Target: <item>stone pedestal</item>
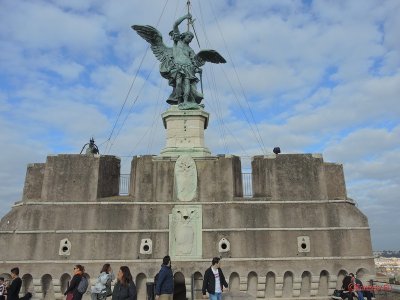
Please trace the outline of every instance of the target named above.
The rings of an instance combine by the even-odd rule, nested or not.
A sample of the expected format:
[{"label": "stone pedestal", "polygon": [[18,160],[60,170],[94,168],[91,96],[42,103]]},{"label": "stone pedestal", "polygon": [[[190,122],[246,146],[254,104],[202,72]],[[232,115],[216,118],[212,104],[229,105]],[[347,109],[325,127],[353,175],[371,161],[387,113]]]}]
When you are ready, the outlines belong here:
[{"label": "stone pedestal", "polygon": [[185,153],[189,154],[193,157],[199,157],[210,156],[211,154],[210,150],[204,145],[204,131],[208,125],[209,114],[203,110],[179,110],[177,106],[171,106],[167,111],[162,114],[163,122],[167,132],[166,146],[160,153],[161,156],[171,156],[175,157]]}]

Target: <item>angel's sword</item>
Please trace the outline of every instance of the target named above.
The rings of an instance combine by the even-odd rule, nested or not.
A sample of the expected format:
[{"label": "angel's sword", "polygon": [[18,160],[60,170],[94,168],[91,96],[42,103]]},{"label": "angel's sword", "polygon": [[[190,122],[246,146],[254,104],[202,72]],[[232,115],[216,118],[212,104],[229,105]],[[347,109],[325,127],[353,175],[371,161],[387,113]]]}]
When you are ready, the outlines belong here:
[{"label": "angel's sword", "polygon": [[200,79],[201,93],[204,94],[203,92],[203,88],[202,75],[202,70],[200,73],[199,71]]},{"label": "angel's sword", "polygon": [[[189,24],[191,25],[193,29],[194,35],[198,44],[199,48],[201,48],[200,45],[197,35],[194,25],[194,23],[195,19],[190,19],[192,20],[188,20],[188,26]],[[203,95],[203,87],[202,76],[202,72],[199,72],[200,79],[201,91]]]},{"label": "angel's sword", "polygon": [[194,23],[195,19],[191,19],[189,22],[193,29],[194,35],[198,44],[198,45],[200,49],[200,44],[198,38],[194,25]]}]

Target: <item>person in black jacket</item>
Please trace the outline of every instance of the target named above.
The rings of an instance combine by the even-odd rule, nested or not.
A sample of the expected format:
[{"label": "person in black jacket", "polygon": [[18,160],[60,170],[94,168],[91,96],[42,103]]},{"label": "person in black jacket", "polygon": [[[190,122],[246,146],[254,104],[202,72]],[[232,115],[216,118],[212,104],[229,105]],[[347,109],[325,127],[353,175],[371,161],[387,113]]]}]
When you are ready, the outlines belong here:
[{"label": "person in black jacket", "polygon": [[214,257],[212,260],[212,266],[205,271],[202,290],[203,298],[207,298],[206,292],[208,292],[210,300],[221,300],[222,298],[223,287],[228,288],[228,285],[226,281],[223,273],[220,267],[220,258]]},{"label": "person in black jacket", "polygon": [[10,286],[7,287],[7,300],[18,300],[19,298],[19,293],[22,285],[22,281],[20,277],[19,276],[19,269],[20,268],[16,267],[12,269],[11,270],[11,276],[13,280],[12,281],[10,285]]},{"label": "person in black jacket", "polygon": [[342,288],[344,291],[342,295],[342,299],[354,300],[353,299],[353,297],[354,283],[351,275],[350,274],[345,276],[342,282]]},{"label": "person in black jacket", "polygon": [[155,291],[156,296],[155,300],[172,300],[173,298],[173,290],[174,286],[173,273],[171,269],[171,263],[170,256],[165,256],[163,259],[163,263],[157,277]]},{"label": "person in black jacket", "polygon": [[121,266],[119,271],[117,275],[117,283],[115,284],[112,296],[112,300],[137,300],[137,293],[135,284],[132,278],[132,276],[130,270],[127,266]]},{"label": "person in black jacket", "polygon": [[72,299],[75,300],[81,300],[83,295],[78,291],[78,287],[84,273],[84,268],[83,266],[78,264],[79,265],[75,265],[73,270],[74,274],[71,280],[67,289],[64,294],[65,295],[72,293],[73,295]]}]

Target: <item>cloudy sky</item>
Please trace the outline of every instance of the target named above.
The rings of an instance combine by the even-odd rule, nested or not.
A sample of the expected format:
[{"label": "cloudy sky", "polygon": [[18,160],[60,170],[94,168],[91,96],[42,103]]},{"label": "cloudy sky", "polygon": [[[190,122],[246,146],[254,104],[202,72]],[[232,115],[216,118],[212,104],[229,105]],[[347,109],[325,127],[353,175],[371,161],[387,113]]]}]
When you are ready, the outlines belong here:
[{"label": "cloudy sky", "polygon": [[[205,65],[203,77],[206,109],[211,113],[210,125],[206,133],[206,142],[213,154],[228,153],[243,156],[244,165],[251,155],[269,153],[274,146],[280,146],[284,153],[323,153],[325,161],[343,163],[349,196],[357,201],[359,208],[369,217],[374,249],[400,249],[397,231],[400,227],[400,104],[400,1],[338,0],[334,1],[210,0],[192,0],[192,11],[201,48],[216,49],[229,61],[224,65]],[[134,24],[147,24],[157,26],[169,45],[168,34],[175,19],[186,13],[185,0],[122,0],[116,1],[94,0],[0,0],[0,217],[4,216],[21,197],[27,163],[44,162],[48,154],[78,153],[92,135],[103,153],[122,157],[123,172],[129,172],[130,156],[140,154],[158,154],[164,145],[165,140],[160,113],[168,107],[164,102],[170,91],[165,81],[160,78],[156,60],[144,41],[129,27]],[[192,47],[198,52],[199,46],[193,40]]]}]

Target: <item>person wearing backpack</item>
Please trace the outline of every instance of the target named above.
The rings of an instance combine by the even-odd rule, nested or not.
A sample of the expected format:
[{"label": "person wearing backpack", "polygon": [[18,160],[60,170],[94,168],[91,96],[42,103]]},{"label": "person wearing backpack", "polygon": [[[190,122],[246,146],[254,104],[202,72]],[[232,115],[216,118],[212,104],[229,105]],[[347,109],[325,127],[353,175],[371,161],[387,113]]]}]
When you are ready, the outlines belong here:
[{"label": "person wearing backpack", "polygon": [[[84,277],[84,268],[83,266],[78,264],[74,266],[73,276],[66,291],[65,291],[64,295],[67,295],[66,300],[81,300],[83,295],[86,291],[88,285],[88,281],[86,277]],[[85,288],[86,285],[86,290]]]},{"label": "person wearing backpack", "polygon": [[112,281],[116,278],[115,277],[112,271],[111,265],[107,263],[105,264],[104,264],[97,279],[95,283],[91,288],[92,296],[92,300],[103,300],[112,295],[111,286]]},{"label": "person wearing backpack", "polygon": [[112,296],[112,300],[137,300],[137,294],[136,287],[131,274],[130,269],[126,266],[121,266],[119,271],[117,275],[117,281],[114,287]]}]

